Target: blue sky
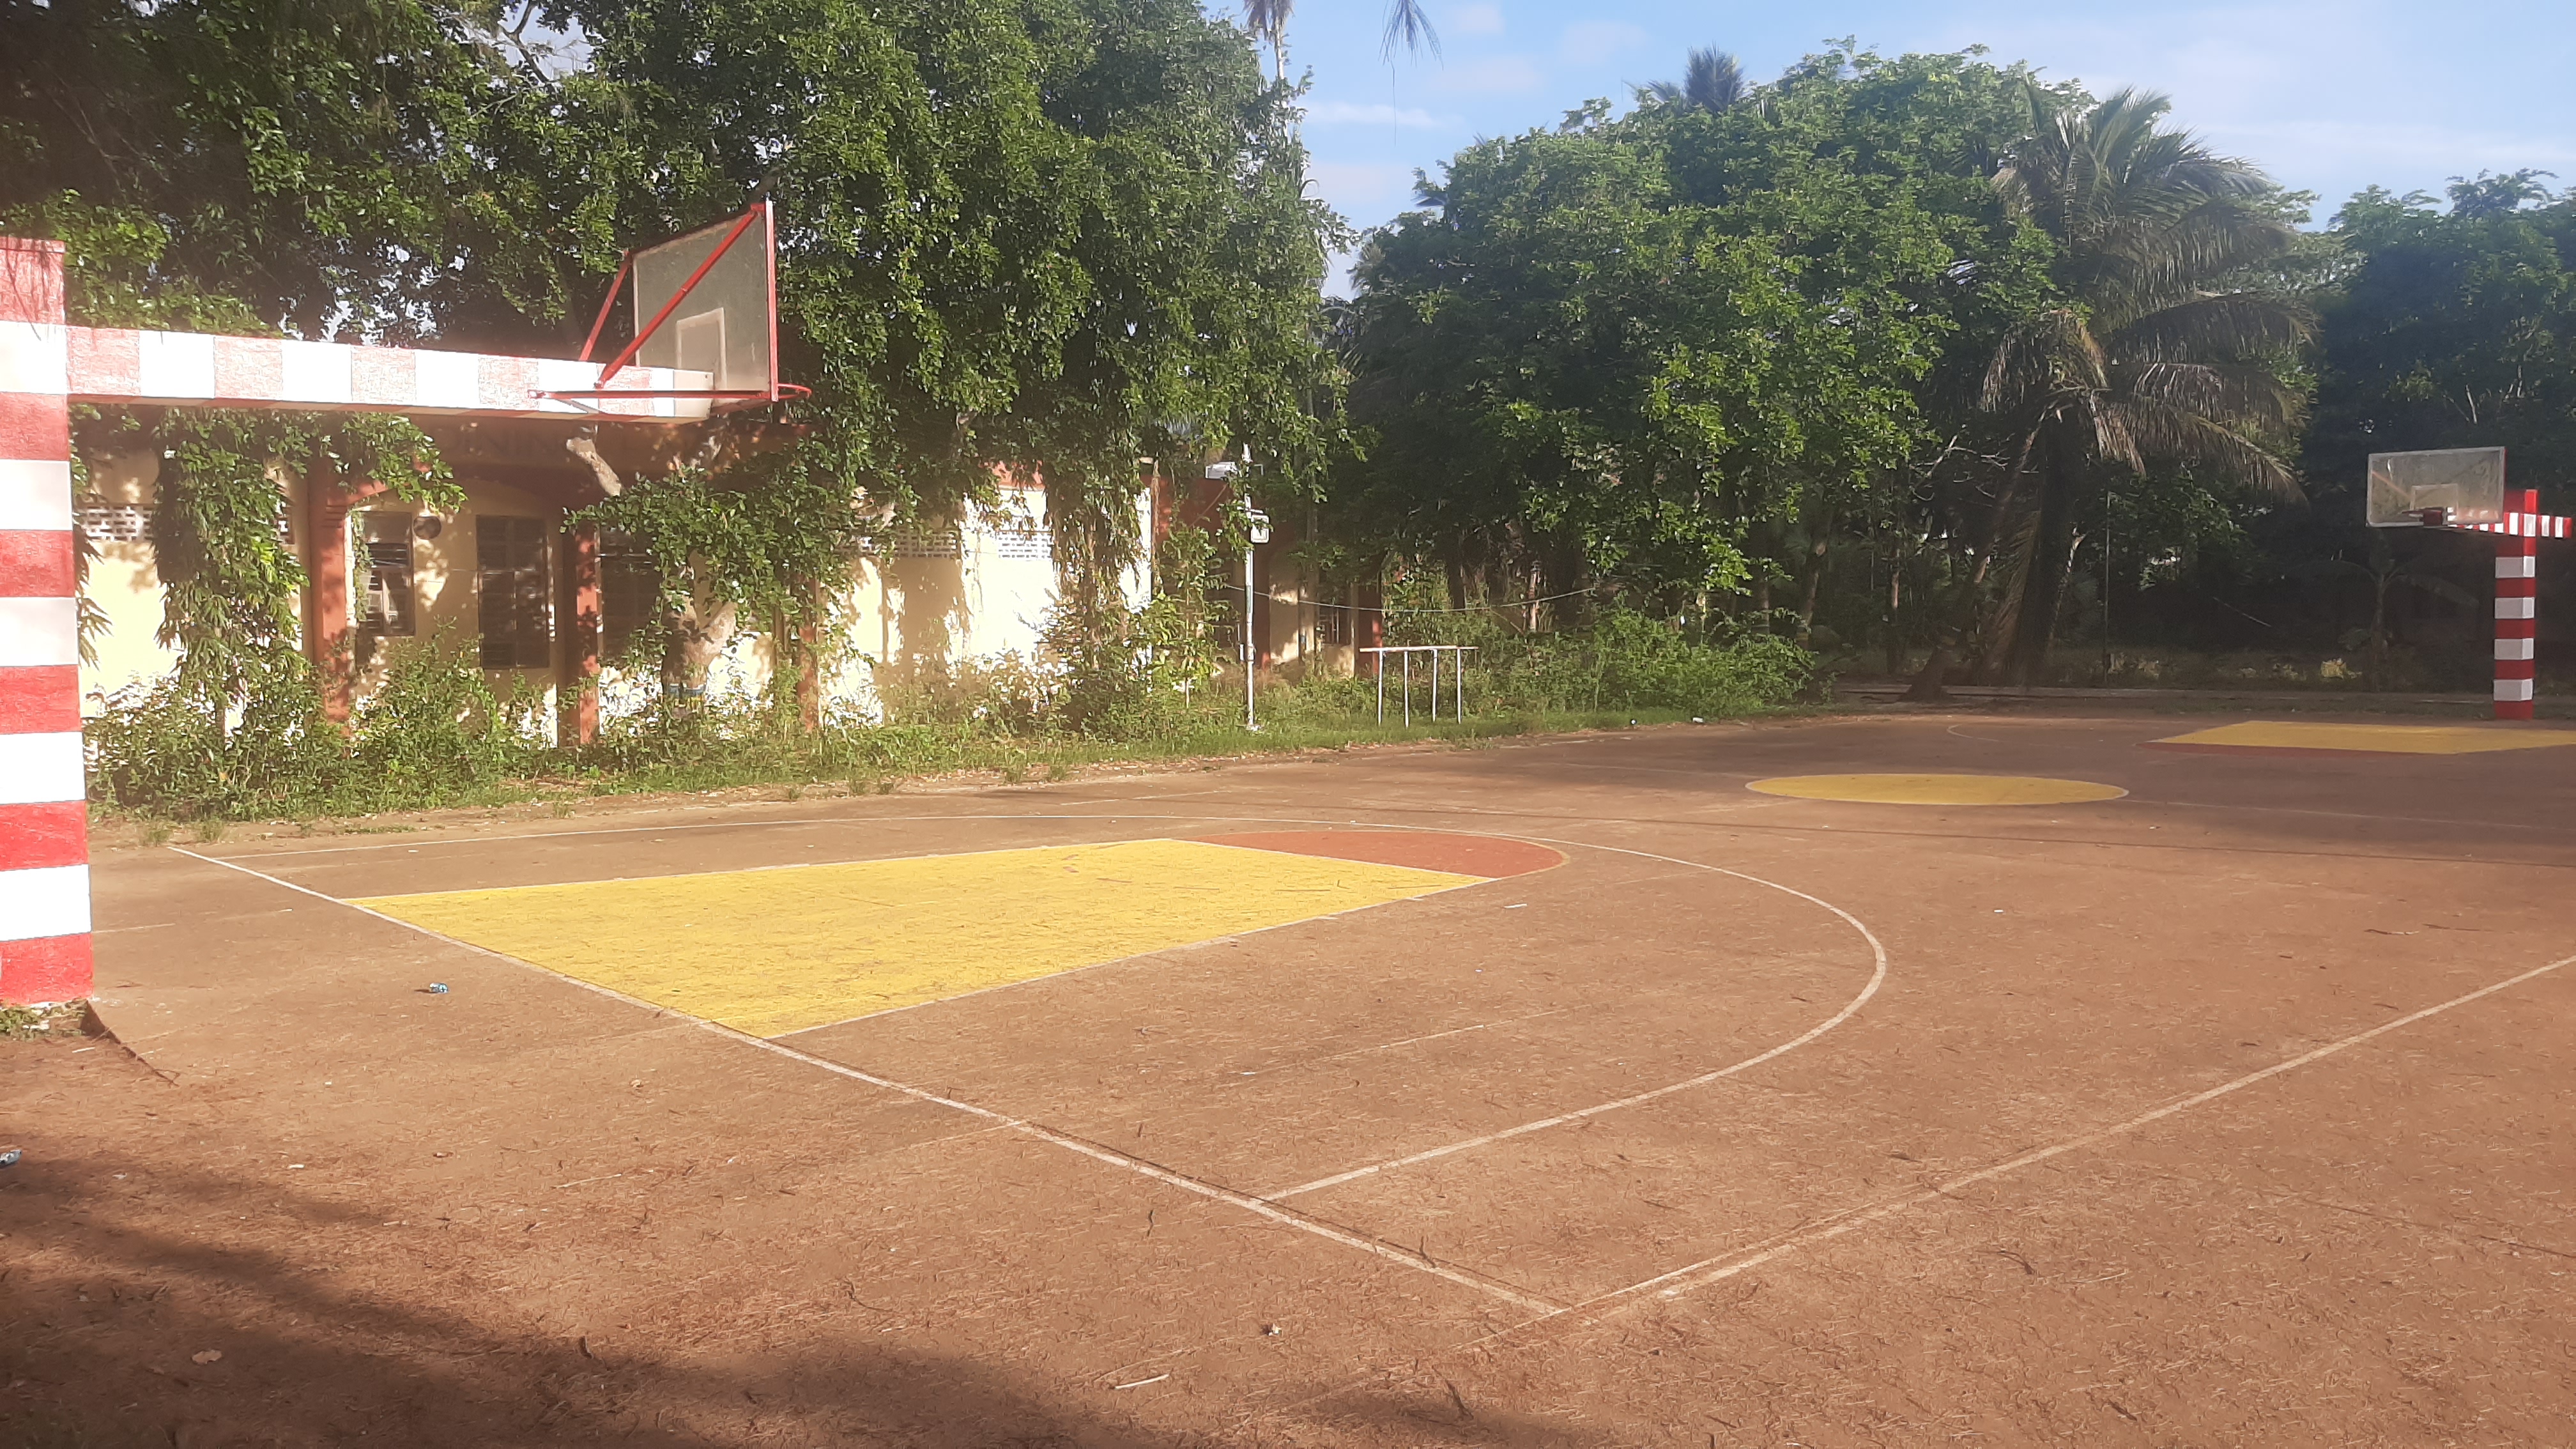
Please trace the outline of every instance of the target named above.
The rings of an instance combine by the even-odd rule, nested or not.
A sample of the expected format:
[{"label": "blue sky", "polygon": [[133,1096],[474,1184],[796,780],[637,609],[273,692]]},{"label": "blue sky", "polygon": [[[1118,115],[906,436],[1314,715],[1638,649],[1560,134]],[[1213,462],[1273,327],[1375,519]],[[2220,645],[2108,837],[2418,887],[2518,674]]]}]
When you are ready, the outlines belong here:
[{"label": "blue sky", "polygon": [[1717,5],[1648,0],[1430,0],[1444,56],[1379,60],[1385,0],[1300,0],[1289,31],[1290,73],[1313,76],[1307,132],[1316,190],[1356,225],[1380,223],[1409,205],[1411,178],[1473,139],[1550,124],[1588,97],[1609,96],[1625,109],[1632,84],[1679,76],[1688,48],[1713,44],[1737,53],[1751,76],[1765,80],[1830,37],[1851,36],[1886,53],[1988,46],[1993,60],[2025,59],[2053,78],[2079,78],[2097,93],[2128,83],[2173,96],[2176,119],[2227,151],[2257,161],[2287,186],[2319,192],[2318,221],[2365,184],[2438,192],[2449,176],[2530,166],[2559,172],[2559,185],[2576,185],[2576,0],[2256,0],[2216,6],[2149,0],[2107,5],[2075,0],[1818,0],[1807,4]]}]

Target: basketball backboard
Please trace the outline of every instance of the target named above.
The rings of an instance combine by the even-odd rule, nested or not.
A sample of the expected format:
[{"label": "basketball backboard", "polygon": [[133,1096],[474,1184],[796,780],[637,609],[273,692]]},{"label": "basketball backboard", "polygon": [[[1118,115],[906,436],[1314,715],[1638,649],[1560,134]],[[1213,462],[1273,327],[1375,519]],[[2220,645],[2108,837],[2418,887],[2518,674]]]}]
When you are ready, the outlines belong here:
[{"label": "basketball backboard", "polygon": [[635,357],[642,365],[712,373],[715,392],[752,394],[765,403],[775,398],[774,241],[770,207],[765,203],[751,212],[634,252],[631,269],[634,325],[642,344]]},{"label": "basketball backboard", "polygon": [[714,410],[774,403],[783,397],[806,395],[807,389],[778,381],[775,270],[775,222],[771,204],[764,201],[744,213],[628,253],[581,359],[589,362],[621,293],[632,299],[634,337],[604,366],[599,396],[637,396],[609,381],[628,364],[706,375],[708,388],[685,395],[710,398]]},{"label": "basketball backboard", "polygon": [[2371,454],[2368,461],[2367,520],[2372,527],[2424,526],[2426,513],[2440,509],[2444,515],[2439,521],[2457,525],[2497,523],[2504,518],[2505,449],[2499,447]]}]

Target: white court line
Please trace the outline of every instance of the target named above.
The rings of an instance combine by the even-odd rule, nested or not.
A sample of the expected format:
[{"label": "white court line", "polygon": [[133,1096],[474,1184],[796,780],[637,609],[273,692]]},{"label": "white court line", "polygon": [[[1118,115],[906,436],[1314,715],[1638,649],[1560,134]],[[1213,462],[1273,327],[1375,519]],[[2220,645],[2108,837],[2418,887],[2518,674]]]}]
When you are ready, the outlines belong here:
[{"label": "white court line", "polygon": [[[1257,1201],[1275,1201],[1391,1170],[1466,1151],[1641,1104],[1727,1078],[1802,1047],[1843,1024],[1875,995],[1885,981],[1889,963],[1884,944],[1854,915],[1818,897],[1747,873],[1649,852],[1591,842],[1528,835],[1512,837],[1532,842],[1591,849],[1716,873],[1781,892],[1820,907],[1852,926],[1869,946],[1873,955],[1873,972],[1858,994],[1835,1014],[1794,1039],[1726,1067],[1648,1091],[1378,1163],[1369,1164],[1323,1178],[1257,1195]],[[1345,825],[1421,833],[1456,833],[1422,826],[1295,817],[1247,816],[1197,813],[1161,816],[1140,812],[1088,814],[1050,812],[1032,815],[1006,814],[893,817],[900,820],[1035,819],[1057,820],[1100,819],[1111,821],[1190,820],[1233,823],[1291,823],[1313,825]],[[602,834],[635,833],[623,829],[562,834]],[[747,825],[804,822],[722,822]],[[778,1045],[762,1038],[745,1037],[770,1046]],[[194,856],[217,864],[230,864],[207,857]],[[244,867],[234,866],[250,874],[261,874]],[[339,899],[311,891],[324,899]],[[1005,983],[999,990],[1022,983]]]},{"label": "white court line", "polygon": [[1019,1118],[855,1068],[655,1004],[600,985],[549,971],[512,957],[243,866],[176,847],[168,847],[176,853],[326,901],[456,947],[562,980],[609,998],[659,1014],[679,1016],[712,1033],[853,1080],[967,1114],[1092,1159],[1198,1195],[1546,1315],[1562,1311],[1564,1305],[1479,1274],[1461,1270],[1297,1212]]},{"label": "white court line", "polygon": [[2576,961],[2576,956],[2564,957],[2343,1038],[2205,1090],[2176,1099],[2108,1127],[2020,1155],[1907,1196],[1800,1231],[1758,1250],[1704,1260],[1588,1300],[1587,1306],[1656,1290],[1659,1297],[1672,1298],[1732,1277],[1798,1249],[1845,1234],[1927,1202],[1952,1197],[1958,1191],[2137,1130],[2429,1018],[2556,971]]},{"label": "white court line", "polygon": [[1637,1094],[1373,1164],[1262,1194],[1265,1200],[1276,1201],[1586,1119],[1713,1083],[1788,1053],[1828,1033],[1855,1015],[1878,992],[1888,973],[1888,955],[1882,942],[1857,918],[1841,908],[1805,892],[1741,872],[1642,851],[1534,836],[1525,838],[1548,844],[1570,844],[1705,870],[1777,890],[1825,909],[1852,927],[1870,945],[1875,965],[1867,984],[1841,1010],[1798,1037],[1726,1067]]},{"label": "white court line", "polygon": [[[1574,1317],[1595,1319],[1627,1308],[1651,1292],[1656,1299],[1671,1300],[1731,1278],[1775,1260],[1937,1200],[1954,1200],[1958,1191],[2137,1130],[2394,1031],[2575,964],[2570,955],[2352,1035],[2198,1093],[2188,1095],[2121,1122],[1880,1204],[1850,1209],[1735,1252],[1707,1259],[1459,1343],[1433,1357],[1450,1358],[1538,1326]],[[1362,1387],[1382,1384],[1380,1372],[1262,1411],[1242,1421],[1278,1416]],[[1417,1373],[1427,1361],[1416,1361]]]}]

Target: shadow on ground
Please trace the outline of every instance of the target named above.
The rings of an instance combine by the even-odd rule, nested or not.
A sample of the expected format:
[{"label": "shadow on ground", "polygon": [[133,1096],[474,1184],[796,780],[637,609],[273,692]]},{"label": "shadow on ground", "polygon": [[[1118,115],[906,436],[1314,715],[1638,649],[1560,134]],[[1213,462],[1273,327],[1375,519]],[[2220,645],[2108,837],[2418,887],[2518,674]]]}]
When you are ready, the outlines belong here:
[{"label": "shadow on ground", "polygon": [[773,1343],[743,1338],[723,1310],[601,1343],[541,1329],[508,1333],[475,1319],[513,1316],[505,1291],[487,1286],[493,1264],[457,1260],[405,1302],[349,1285],[354,1273],[277,1252],[207,1244],[171,1224],[285,1216],[319,1233],[370,1216],[344,1203],[281,1200],[272,1188],[152,1163],[149,1206],[104,1199],[80,1186],[144,1175],[144,1162],[103,1151],[14,1172],[0,1186],[0,1225],[11,1259],[0,1277],[0,1443],[31,1449],[224,1449],[378,1442],[433,1449],[514,1445],[901,1445],[1169,1449],[1240,1442],[1441,1445],[1552,1449],[1591,1442],[1556,1426],[1472,1404],[1436,1377],[1415,1386],[1381,1384],[1307,1405],[1291,1422],[1254,1421],[1250,1406],[1193,1402],[1180,1413],[1093,1407],[1108,1386],[1057,1381],[963,1353],[898,1346],[961,1336],[935,1323],[889,1323],[862,1304],[796,1315]]}]

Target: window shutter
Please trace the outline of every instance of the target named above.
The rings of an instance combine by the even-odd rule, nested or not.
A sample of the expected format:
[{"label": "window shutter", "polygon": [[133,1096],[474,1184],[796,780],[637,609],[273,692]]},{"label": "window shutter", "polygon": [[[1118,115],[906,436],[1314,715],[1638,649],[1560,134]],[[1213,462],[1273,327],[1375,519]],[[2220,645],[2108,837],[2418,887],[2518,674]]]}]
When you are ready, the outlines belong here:
[{"label": "window shutter", "polygon": [[546,526],[540,519],[481,517],[477,519],[478,619],[481,631],[481,664],[486,669],[537,668],[548,664],[552,635],[552,610],[548,584]]}]

